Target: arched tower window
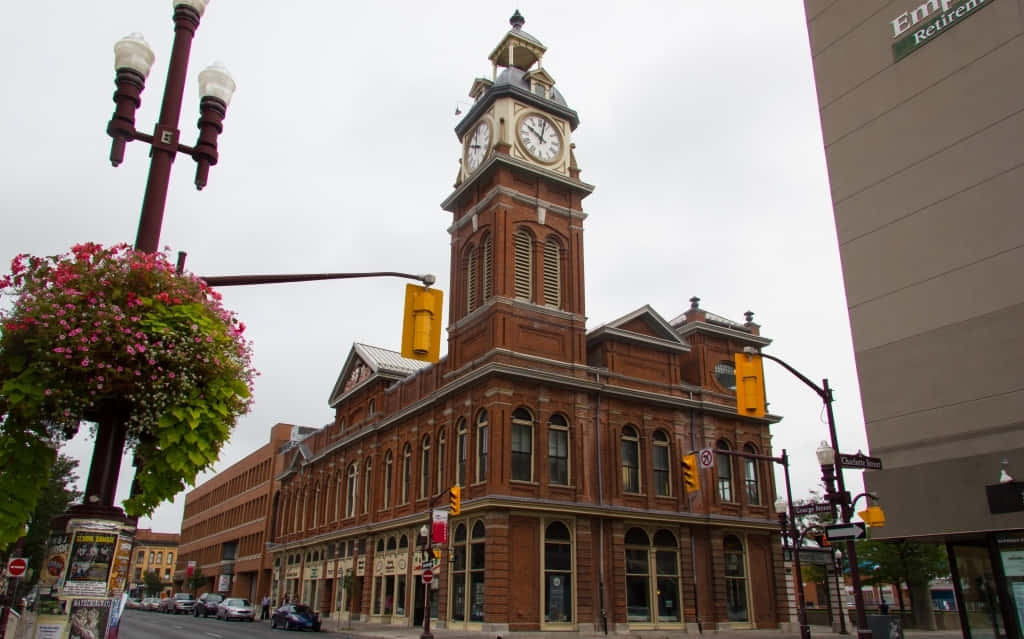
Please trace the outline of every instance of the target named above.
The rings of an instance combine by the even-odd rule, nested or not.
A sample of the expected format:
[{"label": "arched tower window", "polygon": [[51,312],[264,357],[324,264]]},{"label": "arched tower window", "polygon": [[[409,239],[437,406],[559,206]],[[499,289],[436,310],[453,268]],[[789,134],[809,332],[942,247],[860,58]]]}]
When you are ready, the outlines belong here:
[{"label": "arched tower window", "polygon": [[[747,503],[751,505],[760,505],[761,501],[758,468],[758,463],[756,459],[744,458],[744,479]],[[757,454],[757,449],[749,443],[744,445],[744,452],[753,454]]]},{"label": "arched tower window", "polygon": [[670,457],[669,442],[669,437],[661,430],[654,432],[653,439],[652,463],[653,469],[653,475],[655,494],[659,496],[671,496],[671,486],[669,470],[669,461]]},{"label": "arched tower window", "polygon": [[[734,501],[733,490],[732,456],[727,454],[716,455],[717,461],[717,478],[719,498],[723,501],[730,502]],[[731,450],[729,443],[724,440],[719,440],[715,447],[720,450]]]},{"label": "arched tower window", "polygon": [[635,428],[626,425],[622,430],[621,437],[621,451],[622,491],[628,493],[640,493],[640,469],[639,446],[639,436]]},{"label": "arched tower window", "polygon": [[467,249],[464,255],[464,267],[466,287],[466,312],[471,313],[478,305],[477,295],[478,287],[478,276],[477,253],[475,246],[470,245]]},{"label": "arched tower window", "polygon": [[524,408],[517,408],[511,416],[511,479],[519,481],[532,481],[533,425],[533,416]]},{"label": "arched tower window", "polygon": [[545,241],[543,252],[543,282],[544,304],[561,309],[562,300],[560,246],[557,241],[552,238]]},{"label": "arched tower window", "polygon": [[477,453],[476,466],[476,481],[480,482],[486,480],[487,474],[488,450],[489,443],[488,439],[489,425],[487,412],[482,410],[477,416],[476,425],[476,449]]},{"label": "arched tower window", "polygon": [[565,485],[569,483],[570,470],[569,455],[569,426],[566,418],[558,413],[550,417],[548,424],[548,450],[549,482],[553,484]]},{"label": "arched tower window", "polygon": [[514,237],[514,290],[516,298],[532,300],[533,261],[532,246],[532,237],[526,230],[519,230]]}]

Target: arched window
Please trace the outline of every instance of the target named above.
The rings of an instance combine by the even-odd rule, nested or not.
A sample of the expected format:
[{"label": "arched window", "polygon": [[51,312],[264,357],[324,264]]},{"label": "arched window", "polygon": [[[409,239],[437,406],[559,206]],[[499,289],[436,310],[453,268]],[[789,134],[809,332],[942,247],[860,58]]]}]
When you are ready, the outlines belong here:
[{"label": "arched window", "polygon": [[335,521],[339,520],[343,511],[342,502],[343,499],[342,486],[343,477],[339,471],[335,477],[334,500],[334,513],[333,520]]},{"label": "arched window", "polygon": [[354,517],[356,513],[357,489],[357,480],[358,474],[356,463],[352,463],[348,468],[346,490],[346,517]]},{"label": "arched window", "polygon": [[367,412],[367,417],[371,417],[376,413],[375,406],[375,399],[370,399],[368,403]]},{"label": "arched window", "polygon": [[727,614],[730,621],[740,622],[749,620],[746,583],[744,553],[742,543],[737,537],[730,535],[724,538],[724,562],[727,609]]},{"label": "arched window", "polygon": [[563,522],[553,522],[546,527],[544,545],[544,621],[550,623],[572,623],[573,598],[572,587],[572,547],[570,531]]},{"label": "arched window", "polygon": [[[758,463],[756,459],[744,458],[744,478],[747,503],[751,505],[761,505],[761,497],[760,493]],[[744,452],[752,454],[757,454],[757,450],[752,444],[748,443],[743,448]]]},{"label": "arched window", "polygon": [[555,414],[550,417],[548,424],[548,460],[549,480],[551,484],[568,485],[570,468],[569,461],[569,426],[567,420],[561,414]]},{"label": "arched window", "polygon": [[410,493],[411,475],[412,470],[411,465],[411,447],[407,442],[403,449],[402,485],[401,500],[402,504],[408,503]]},{"label": "arched window", "polygon": [[441,494],[445,489],[446,485],[446,430],[441,430],[438,435],[437,468],[437,486],[435,494]]},{"label": "arched window", "polygon": [[671,484],[669,470],[670,451],[669,446],[669,438],[664,432],[659,430],[653,434],[653,442],[652,461],[654,486],[656,495],[661,496],[671,496]]},{"label": "arched window", "polygon": [[363,506],[362,512],[368,514],[372,500],[372,458],[368,457],[367,456],[364,467]]},{"label": "arched window", "polygon": [[[727,454],[718,454],[716,463],[718,478],[717,482],[720,501],[733,502],[733,489],[732,456]],[[724,440],[719,440],[715,447],[720,450],[731,450],[729,443]]]},{"label": "arched window", "polygon": [[476,482],[486,481],[487,476],[488,447],[489,445],[488,437],[489,427],[487,411],[481,411],[477,416],[476,425],[476,451],[477,455],[476,464]]},{"label": "arched window", "polygon": [[532,481],[533,425],[532,415],[524,408],[518,408],[512,413],[511,422],[511,479],[518,481]]},{"label": "arched window", "polygon": [[625,559],[627,622],[651,622],[650,597],[651,584],[648,553],[650,544],[648,536],[642,529],[632,528],[625,535]]},{"label": "arched window", "polygon": [[470,313],[478,306],[477,302],[478,282],[477,257],[476,247],[470,245],[467,249],[464,255],[465,278],[466,284],[466,312]]},{"label": "arched window", "polygon": [[429,487],[430,463],[430,450],[431,444],[429,435],[425,435],[421,441],[421,479],[418,492],[420,499],[428,497]]},{"label": "arched window", "polygon": [[514,290],[516,298],[532,300],[533,261],[532,248],[532,237],[526,230],[520,230],[515,234],[513,242],[514,256]]},{"label": "arched window", "polygon": [[655,567],[657,578],[656,589],[658,622],[674,622],[678,623],[682,621],[680,574],[678,552],[678,543],[675,536],[667,530],[658,530],[654,536]]},{"label": "arched window", "polygon": [[315,485],[313,492],[313,502],[311,527],[316,528],[319,524],[319,519],[321,492],[321,487],[319,481]]},{"label": "arched window", "polygon": [[391,508],[391,494],[393,479],[393,460],[392,453],[390,450],[385,453],[384,482],[383,509]]},{"label": "arched window", "polygon": [[561,272],[560,247],[557,241],[552,238],[545,241],[543,252],[543,271],[544,303],[555,308],[561,308]]},{"label": "arched window", "polygon": [[467,446],[466,420],[460,418],[457,424],[457,470],[456,477],[458,485],[462,486],[466,485]]},{"label": "arched window", "polygon": [[622,429],[621,438],[622,489],[626,493],[640,493],[640,469],[639,446],[639,436],[635,428],[631,426],[626,426]]},{"label": "arched window", "polygon": [[492,285],[492,238],[490,234],[486,234],[481,243],[481,269],[482,299],[486,302],[492,295],[493,288]]},{"label": "arched window", "polygon": [[456,621],[470,621],[477,622],[484,621],[485,561],[485,528],[482,522],[478,521],[473,524],[471,538],[467,539],[467,524],[459,524],[455,531],[452,549],[452,579],[451,620]]},{"label": "arched window", "polygon": [[[680,624],[682,620],[680,571],[677,539],[670,531],[662,529],[655,532],[652,544],[646,530],[632,527],[625,535],[627,620],[632,622]],[[656,615],[650,603],[656,602]]]}]

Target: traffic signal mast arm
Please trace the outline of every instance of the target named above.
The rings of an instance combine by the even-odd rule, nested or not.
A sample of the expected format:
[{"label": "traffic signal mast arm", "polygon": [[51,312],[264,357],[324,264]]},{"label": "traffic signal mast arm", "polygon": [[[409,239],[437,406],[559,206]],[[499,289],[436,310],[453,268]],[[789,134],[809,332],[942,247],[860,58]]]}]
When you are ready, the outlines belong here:
[{"label": "traffic signal mast arm", "polygon": [[304,274],[275,274],[253,275],[215,276],[200,277],[210,286],[216,287],[300,282],[325,280],[382,277],[396,277],[420,281],[426,286],[430,286],[437,280],[433,274],[424,274],[420,275],[397,272],[360,272],[358,273],[326,273]]}]

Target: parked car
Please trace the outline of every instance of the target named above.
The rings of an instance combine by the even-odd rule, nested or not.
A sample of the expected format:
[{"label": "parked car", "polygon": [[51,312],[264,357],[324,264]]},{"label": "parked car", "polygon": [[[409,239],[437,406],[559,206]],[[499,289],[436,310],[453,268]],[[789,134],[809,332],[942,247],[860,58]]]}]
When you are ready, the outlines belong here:
[{"label": "parked car", "polygon": [[216,618],[228,621],[235,619],[241,620],[254,621],[255,611],[249,600],[242,598],[229,598],[223,600],[217,607]]},{"label": "parked car", "polygon": [[142,599],[138,598],[128,598],[125,604],[126,609],[142,609]]},{"label": "parked car", "polygon": [[158,611],[160,607],[160,599],[155,597],[147,597],[142,600],[141,609],[148,611]]},{"label": "parked car", "polygon": [[161,600],[160,605],[160,611],[169,614],[187,614],[191,613],[196,603],[195,599],[188,593],[177,593],[172,596]]},{"label": "parked car", "polygon": [[216,615],[218,610],[218,606],[224,599],[223,595],[216,593],[208,592],[200,595],[195,604],[192,610],[194,616],[197,617],[201,616],[205,618],[211,615]]},{"label": "parked car", "polygon": [[318,615],[311,610],[308,606],[300,604],[285,604],[274,611],[271,620],[271,628],[281,627],[287,630],[309,630],[317,632],[321,629],[321,621]]}]

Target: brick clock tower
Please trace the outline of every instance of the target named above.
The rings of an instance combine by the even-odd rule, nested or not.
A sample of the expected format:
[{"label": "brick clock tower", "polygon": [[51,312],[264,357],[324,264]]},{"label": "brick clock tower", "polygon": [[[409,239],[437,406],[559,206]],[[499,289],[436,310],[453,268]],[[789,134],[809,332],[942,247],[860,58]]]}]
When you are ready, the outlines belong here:
[{"label": "brick clock tower", "polygon": [[493,64],[492,79],[476,78],[469,95],[475,102],[455,129],[462,151],[455,189],[441,206],[454,215],[451,227],[451,281],[448,355],[450,370],[458,371],[488,352],[501,359],[503,350],[577,364],[586,362],[583,239],[582,201],[594,188],[580,180],[571,137],[579,119],[555,87],[555,80],[541,64],[546,47],[522,29],[525,20],[517,11],[510,20],[512,27],[488,57]]}]

